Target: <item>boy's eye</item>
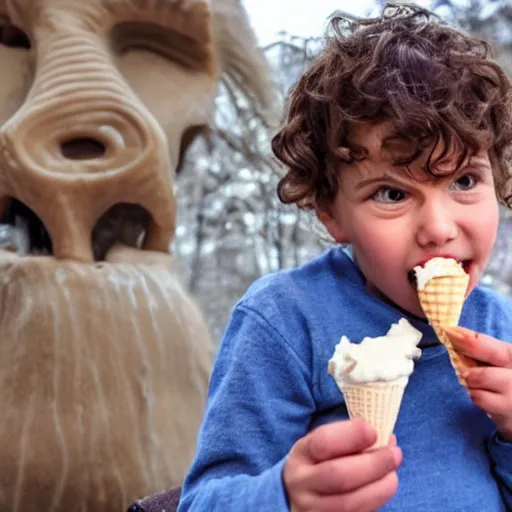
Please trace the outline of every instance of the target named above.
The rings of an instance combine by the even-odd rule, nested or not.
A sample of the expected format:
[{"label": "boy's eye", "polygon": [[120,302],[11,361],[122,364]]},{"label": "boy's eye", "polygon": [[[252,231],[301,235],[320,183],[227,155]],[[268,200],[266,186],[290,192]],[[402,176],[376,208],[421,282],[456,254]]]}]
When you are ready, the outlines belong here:
[{"label": "boy's eye", "polygon": [[471,189],[475,187],[477,181],[474,175],[470,174],[466,174],[461,176],[453,182],[452,187],[458,190],[466,191]]},{"label": "boy's eye", "polygon": [[378,202],[389,203],[395,203],[403,201],[407,196],[406,192],[396,188],[390,187],[382,187],[373,194],[372,199]]}]

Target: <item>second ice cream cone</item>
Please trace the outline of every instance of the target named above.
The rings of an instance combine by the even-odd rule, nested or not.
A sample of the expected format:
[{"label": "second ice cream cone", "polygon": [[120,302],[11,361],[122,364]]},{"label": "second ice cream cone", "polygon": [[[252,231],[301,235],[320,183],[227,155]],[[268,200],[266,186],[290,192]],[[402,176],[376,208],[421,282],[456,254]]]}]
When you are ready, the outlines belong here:
[{"label": "second ice cream cone", "polygon": [[402,319],[397,323],[392,325],[386,335],[374,338],[366,337],[359,343],[352,343],[346,336],[342,336],[328,365],[328,372],[334,379],[343,396],[349,417],[353,419],[362,419],[374,427],[378,436],[377,441],[370,449],[386,446],[389,442],[398,416],[403,394],[414,368],[413,360],[421,357],[421,351],[417,346],[422,336],[421,332],[409,324],[406,319]]},{"label": "second ice cream cone", "polygon": [[446,347],[452,365],[460,383],[467,388],[467,384],[463,376],[468,368],[475,365],[472,361],[456,351],[450,341],[443,333],[443,327],[458,326],[469,282],[469,276],[464,270],[461,264],[453,260],[442,258],[435,258],[428,263],[438,261],[444,275],[436,275],[425,282],[418,284],[418,295],[421,306],[428,320],[442,344]]}]

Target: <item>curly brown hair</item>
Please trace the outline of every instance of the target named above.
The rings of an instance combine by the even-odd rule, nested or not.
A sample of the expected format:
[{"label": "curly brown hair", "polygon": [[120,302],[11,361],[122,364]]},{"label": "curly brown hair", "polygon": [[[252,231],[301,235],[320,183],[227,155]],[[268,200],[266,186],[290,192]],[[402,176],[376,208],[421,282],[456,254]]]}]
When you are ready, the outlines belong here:
[{"label": "curly brown hair", "polygon": [[391,121],[395,130],[393,138],[399,142],[393,152],[393,163],[406,168],[421,155],[427,156],[425,173],[438,177],[436,165],[448,155],[457,155],[455,172],[468,157],[482,149],[488,150],[492,162],[498,200],[511,207],[512,107],[511,84],[504,71],[494,59],[489,44],[446,24],[428,10],[409,4],[387,4],[380,18],[351,21],[336,15],[330,21],[325,47],[290,92],[283,125],[272,141],[273,152],[288,170],[277,186],[279,198],[284,203],[296,203],[303,208],[326,207],[333,201],[339,189],[339,176],[344,164],[365,158],[367,151],[349,138],[355,126]]}]

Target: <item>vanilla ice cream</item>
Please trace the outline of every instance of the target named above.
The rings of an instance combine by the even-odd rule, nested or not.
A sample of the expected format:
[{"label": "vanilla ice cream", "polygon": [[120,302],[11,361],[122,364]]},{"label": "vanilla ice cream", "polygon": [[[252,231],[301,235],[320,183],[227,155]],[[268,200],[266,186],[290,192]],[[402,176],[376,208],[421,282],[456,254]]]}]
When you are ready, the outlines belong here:
[{"label": "vanilla ice cream", "polygon": [[418,290],[423,290],[426,284],[432,279],[439,277],[457,275],[464,271],[462,265],[453,258],[435,257],[426,262],[425,266],[417,266],[413,268],[416,276]]},{"label": "vanilla ice cream", "polygon": [[334,354],[329,361],[328,370],[329,374],[333,376],[340,388],[345,384],[349,385],[373,382],[388,382],[403,377],[409,377],[414,368],[413,360],[421,357],[421,351],[417,346],[422,337],[422,333],[411,325],[406,319],[402,318],[398,323],[393,324],[386,335],[374,338],[366,337],[359,343],[352,343],[346,336],[342,336],[340,342],[336,345]]}]

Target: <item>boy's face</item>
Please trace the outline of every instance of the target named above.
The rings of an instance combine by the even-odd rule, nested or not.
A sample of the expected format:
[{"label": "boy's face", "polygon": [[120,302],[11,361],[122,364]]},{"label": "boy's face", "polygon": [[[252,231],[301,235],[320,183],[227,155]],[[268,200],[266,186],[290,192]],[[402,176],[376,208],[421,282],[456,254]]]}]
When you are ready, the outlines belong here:
[{"label": "boy's face", "polygon": [[[400,167],[393,165],[392,158],[382,148],[384,139],[390,135],[390,124],[383,124],[362,127],[354,135],[354,142],[368,148],[368,158],[343,167],[340,190],[329,211],[317,211],[318,216],[336,241],[352,244],[354,254],[367,281],[367,289],[375,295],[417,316],[424,317],[411,276],[411,269],[435,256],[451,257],[462,262],[470,277],[468,293],[476,286],[487,264],[497,233],[499,213],[491,165],[487,152],[483,151],[474,156],[455,173],[441,179],[427,181],[427,175],[421,170],[423,162],[422,157],[409,166],[412,176]],[[438,170],[454,168],[454,160],[438,165]]]}]

